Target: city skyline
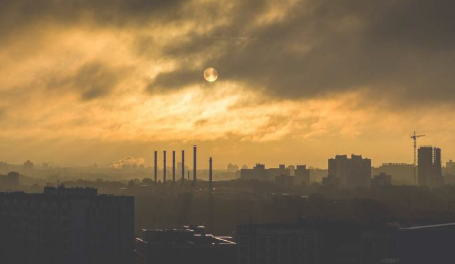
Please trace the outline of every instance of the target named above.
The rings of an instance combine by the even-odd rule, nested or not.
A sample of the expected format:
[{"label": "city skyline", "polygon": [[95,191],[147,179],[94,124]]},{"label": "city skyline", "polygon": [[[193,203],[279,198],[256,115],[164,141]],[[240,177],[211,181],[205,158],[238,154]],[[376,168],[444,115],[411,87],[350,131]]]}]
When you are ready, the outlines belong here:
[{"label": "city skyline", "polygon": [[455,263],[455,159],[454,85],[455,37],[453,33],[455,0],[63,0],[0,0],[0,264],[298,264],[451,264]]},{"label": "city skyline", "polygon": [[[148,159],[140,157],[127,156],[118,160],[103,164],[93,163],[75,165],[61,164],[47,161],[43,162],[38,162],[28,159],[23,162],[14,163],[1,161],[12,165],[19,165],[31,162],[38,167],[48,166],[57,167],[92,167],[95,165],[101,168],[121,169],[124,165],[128,167],[147,168],[154,168],[154,158]],[[212,167],[217,170],[225,170],[231,165],[238,166],[239,170],[243,166],[250,168],[254,167],[255,165],[262,164],[267,166],[265,167],[277,167],[281,165],[291,166],[304,165],[310,168],[319,169],[328,169],[327,158],[325,164],[319,167],[309,164],[302,160],[295,162],[291,162],[288,160],[282,160],[269,163],[259,160],[252,163],[237,163],[229,161],[226,163],[219,163],[215,166]],[[203,160],[195,160],[199,170],[209,170],[209,159],[213,159],[213,155],[202,152]],[[156,153],[157,157],[157,170],[163,170],[164,154],[167,159],[172,158],[172,153],[166,154],[167,150],[163,150],[162,153]],[[377,167],[389,164],[402,164],[413,165],[412,162],[391,161],[387,162],[374,162],[370,159],[372,163],[371,167]],[[179,170],[182,163],[182,157],[179,151],[172,150],[171,152],[177,152],[175,164],[179,165],[175,168]],[[452,162],[453,159],[449,157],[445,159],[441,158],[440,159],[443,168],[446,162]],[[362,156],[362,154],[356,153],[338,153],[334,156],[347,155],[358,155]],[[421,148],[437,147],[433,145],[418,145],[419,152]],[[172,169],[172,164],[167,164],[166,169]],[[189,168],[187,163],[184,167]],[[416,169],[417,167],[419,162],[416,162]],[[194,162],[191,158],[190,163]],[[208,159],[204,160],[207,155]]]}]

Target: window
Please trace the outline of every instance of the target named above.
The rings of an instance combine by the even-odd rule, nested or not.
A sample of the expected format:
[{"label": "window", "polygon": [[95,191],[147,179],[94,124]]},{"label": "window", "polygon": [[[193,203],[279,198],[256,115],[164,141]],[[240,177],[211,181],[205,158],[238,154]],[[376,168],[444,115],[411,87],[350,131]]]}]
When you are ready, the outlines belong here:
[{"label": "window", "polygon": [[278,238],[274,237],[270,237],[269,240],[269,244],[274,246],[275,245],[279,244],[278,243]]},{"label": "window", "polygon": [[261,245],[267,245],[267,238],[265,237],[259,237],[258,240],[258,244]]}]

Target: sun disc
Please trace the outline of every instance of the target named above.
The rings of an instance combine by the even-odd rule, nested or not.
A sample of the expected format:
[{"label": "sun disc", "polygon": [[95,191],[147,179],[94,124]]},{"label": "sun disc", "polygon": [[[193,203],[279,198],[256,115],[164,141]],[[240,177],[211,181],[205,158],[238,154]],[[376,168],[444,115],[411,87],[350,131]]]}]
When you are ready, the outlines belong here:
[{"label": "sun disc", "polygon": [[204,79],[208,82],[213,82],[217,80],[218,78],[218,74],[217,70],[211,67],[206,69],[205,68],[204,75],[203,73]]}]

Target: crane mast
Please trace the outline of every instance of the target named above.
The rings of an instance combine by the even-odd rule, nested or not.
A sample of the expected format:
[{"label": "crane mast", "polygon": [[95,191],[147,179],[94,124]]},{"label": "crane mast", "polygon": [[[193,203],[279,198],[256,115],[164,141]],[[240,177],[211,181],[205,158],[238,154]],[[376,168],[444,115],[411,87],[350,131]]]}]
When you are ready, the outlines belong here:
[{"label": "crane mast", "polygon": [[411,137],[412,140],[413,138],[414,155],[414,184],[417,185],[417,174],[416,170],[417,162],[417,140],[418,138],[426,136],[427,135],[418,135],[415,130],[413,134]]}]

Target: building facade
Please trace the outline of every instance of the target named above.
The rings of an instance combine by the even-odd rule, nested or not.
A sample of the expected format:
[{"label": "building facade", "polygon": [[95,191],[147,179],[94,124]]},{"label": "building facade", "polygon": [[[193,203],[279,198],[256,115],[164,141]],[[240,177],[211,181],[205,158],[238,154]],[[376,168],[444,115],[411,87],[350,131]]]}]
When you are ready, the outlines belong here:
[{"label": "building facade", "polygon": [[371,183],[373,187],[387,186],[391,186],[392,184],[392,176],[382,172],[379,174],[374,176]]},{"label": "building facade", "polygon": [[441,148],[434,148],[431,146],[421,146],[418,151],[418,186],[424,186],[435,187],[443,185],[442,169],[441,160]]},{"label": "building facade", "polygon": [[414,165],[412,164],[400,163],[383,163],[382,165],[377,168],[373,168],[373,174],[378,174],[382,172],[392,176],[392,184],[395,185],[415,185],[414,174]]},{"label": "building facade", "polygon": [[238,255],[238,264],[346,264],[374,264],[387,263],[383,260],[397,260],[397,245],[398,237],[397,230],[379,225],[363,225],[346,222],[314,222],[298,221],[297,223],[279,224],[248,224],[238,226],[237,231]]},{"label": "building facade", "polygon": [[362,156],[356,155],[351,155],[351,158],[348,158],[347,155],[337,155],[336,157],[328,160],[328,175],[330,176],[339,178],[340,187],[348,189],[353,189],[353,188],[370,186],[371,182],[371,160],[362,158]]},{"label": "building facade", "polygon": [[15,264],[62,264],[105,264],[109,263],[128,264],[134,260],[134,197],[98,195],[97,190],[92,188],[68,188],[62,187],[45,187],[43,194],[27,194],[23,192],[0,193],[0,259],[2,263]]},{"label": "building facade", "polygon": [[255,180],[264,181],[275,182],[277,177],[284,176],[290,176],[290,170],[285,167],[285,165],[281,165],[280,164],[278,168],[270,168],[266,169],[264,164],[256,164],[255,168],[249,169],[244,169],[242,168],[240,172],[240,178],[243,180]]},{"label": "building facade", "polygon": [[310,185],[310,171],[311,170],[307,169],[306,165],[297,165],[295,172],[295,184],[300,185],[306,185],[306,186]]}]

